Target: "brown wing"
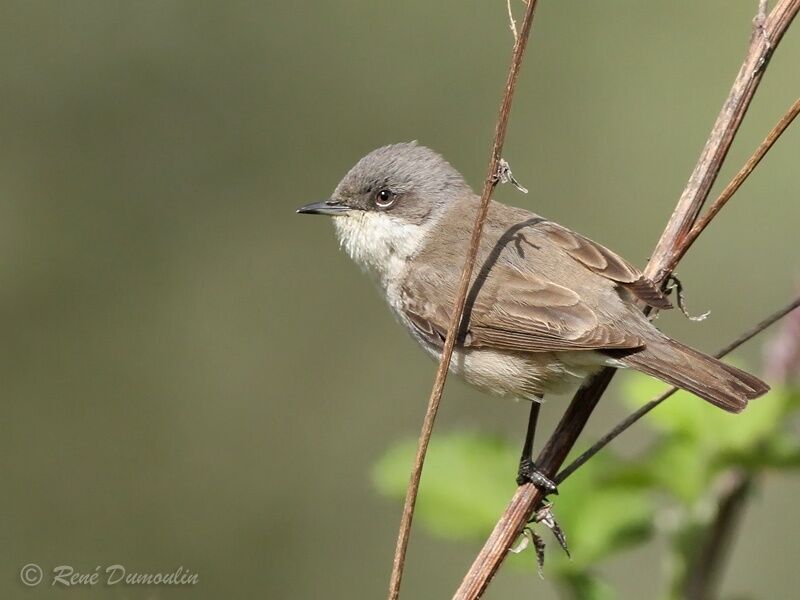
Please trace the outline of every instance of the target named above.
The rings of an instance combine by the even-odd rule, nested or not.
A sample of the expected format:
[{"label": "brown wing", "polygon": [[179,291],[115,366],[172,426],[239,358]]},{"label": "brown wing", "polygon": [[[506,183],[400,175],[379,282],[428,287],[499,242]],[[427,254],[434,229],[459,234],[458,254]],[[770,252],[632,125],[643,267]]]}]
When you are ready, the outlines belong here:
[{"label": "brown wing", "polygon": [[[635,348],[645,345],[643,340],[612,325],[601,323],[593,310],[583,302],[575,292],[529,273],[522,273],[510,267],[496,266],[468,305],[466,327],[462,328],[462,344],[467,347],[484,347],[525,352],[531,352],[623,348]],[[449,322],[452,294],[444,294],[435,277],[418,272],[407,280],[404,290],[404,313],[420,335],[434,345],[440,346],[444,340]],[[425,301],[426,298],[437,298],[436,302]]]},{"label": "brown wing", "polygon": [[608,249],[576,233],[550,222],[540,225],[547,233],[550,239],[564,250],[568,255],[591,271],[618,284],[652,307],[662,309],[671,309],[672,305],[668,298],[648,279],[635,267]]}]

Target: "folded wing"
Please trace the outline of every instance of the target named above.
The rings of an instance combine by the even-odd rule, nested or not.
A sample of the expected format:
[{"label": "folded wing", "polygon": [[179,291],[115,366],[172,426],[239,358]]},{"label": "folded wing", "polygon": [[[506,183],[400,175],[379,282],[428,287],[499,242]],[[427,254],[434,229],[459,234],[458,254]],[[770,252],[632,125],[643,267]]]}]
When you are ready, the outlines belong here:
[{"label": "folded wing", "polygon": [[[603,323],[596,313],[574,291],[530,273],[524,273],[507,266],[497,265],[487,279],[474,284],[465,311],[466,326],[462,327],[461,342],[466,347],[481,347],[524,352],[636,348],[644,345],[644,340],[611,324]],[[409,277],[404,288],[404,313],[420,334],[433,344],[442,345],[450,319],[452,293],[444,294],[449,300],[443,301],[443,289],[435,274],[422,270]],[[437,303],[427,302],[426,298],[437,298]]]},{"label": "folded wing", "polygon": [[545,222],[539,226],[546,231],[548,238],[575,260],[596,274],[615,282],[632,293],[636,297],[654,308],[665,309],[671,309],[672,305],[668,298],[648,279],[635,267],[608,249],[578,234],[551,222]]}]

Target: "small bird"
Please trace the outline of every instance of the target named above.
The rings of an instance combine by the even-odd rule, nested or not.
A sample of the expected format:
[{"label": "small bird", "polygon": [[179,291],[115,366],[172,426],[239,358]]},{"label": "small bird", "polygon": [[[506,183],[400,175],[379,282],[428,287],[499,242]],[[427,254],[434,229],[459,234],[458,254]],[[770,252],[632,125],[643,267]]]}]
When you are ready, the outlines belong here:
[{"label": "small bird", "polygon": [[[690,392],[727,411],[741,412],[749,400],[762,395],[770,388],[758,378],[682,344],[662,334],[641,311],[640,302],[657,309],[672,308],[669,299],[635,267],[606,248],[566,228],[533,213],[492,201],[489,207],[450,370],[478,388],[499,396],[510,396],[539,402],[547,392],[558,392],[605,367],[633,368]],[[362,158],[341,180],[329,200],[300,207],[298,213],[331,215],[341,244],[354,261],[375,277],[396,317],[431,356],[440,358],[479,201],[460,173],[436,152],[413,141],[380,147]]]}]

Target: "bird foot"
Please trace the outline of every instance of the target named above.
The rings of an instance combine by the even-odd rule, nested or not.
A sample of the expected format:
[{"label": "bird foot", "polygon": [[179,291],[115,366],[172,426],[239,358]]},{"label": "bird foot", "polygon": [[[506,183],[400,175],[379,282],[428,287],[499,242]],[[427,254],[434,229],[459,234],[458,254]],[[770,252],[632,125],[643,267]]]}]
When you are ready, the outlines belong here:
[{"label": "bird foot", "polygon": [[539,576],[543,578],[543,571],[546,545],[542,537],[534,530],[533,525],[540,523],[550,529],[560,546],[569,558],[571,557],[566,541],[566,537],[563,531],[556,521],[552,511],[552,504],[548,503],[542,503],[539,509],[534,513],[521,533],[519,542],[509,550],[515,553],[520,553],[531,545],[535,553]]},{"label": "bird foot", "polygon": [[544,502],[541,506],[532,516],[531,523],[541,523],[551,530],[558,543],[569,559],[571,556],[567,544],[565,535],[555,518],[552,511],[552,504]]},{"label": "bird foot", "polygon": [[529,458],[521,458],[518,473],[516,481],[519,486],[529,482],[533,484],[540,489],[547,495],[552,494],[558,495],[557,485],[554,482],[540,471],[534,461]]}]

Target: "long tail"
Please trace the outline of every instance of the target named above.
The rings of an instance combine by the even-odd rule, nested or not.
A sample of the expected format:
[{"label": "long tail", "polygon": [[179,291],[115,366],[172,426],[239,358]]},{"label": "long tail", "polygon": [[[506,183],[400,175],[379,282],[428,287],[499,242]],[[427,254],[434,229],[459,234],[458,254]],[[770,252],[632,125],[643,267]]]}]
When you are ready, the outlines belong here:
[{"label": "long tail", "polygon": [[664,336],[661,336],[655,340],[649,341],[643,349],[634,353],[625,355],[619,351],[607,352],[629,366],[668,383],[686,390],[727,411],[735,413],[741,412],[747,405],[748,401],[764,394],[769,390],[769,386],[756,377]]}]

